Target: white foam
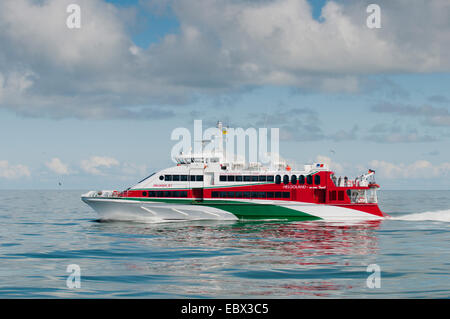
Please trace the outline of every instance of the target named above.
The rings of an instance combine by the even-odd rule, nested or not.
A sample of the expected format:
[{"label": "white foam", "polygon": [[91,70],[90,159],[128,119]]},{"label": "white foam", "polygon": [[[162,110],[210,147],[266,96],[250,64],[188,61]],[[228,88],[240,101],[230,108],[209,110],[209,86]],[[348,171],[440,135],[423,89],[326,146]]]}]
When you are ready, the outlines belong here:
[{"label": "white foam", "polygon": [[428,212],[416,213],[405,215],[393,217],[390,219],[397,220],[418,221],[435,221],[450,222],[450,209],[446,210],[434,211]]}]

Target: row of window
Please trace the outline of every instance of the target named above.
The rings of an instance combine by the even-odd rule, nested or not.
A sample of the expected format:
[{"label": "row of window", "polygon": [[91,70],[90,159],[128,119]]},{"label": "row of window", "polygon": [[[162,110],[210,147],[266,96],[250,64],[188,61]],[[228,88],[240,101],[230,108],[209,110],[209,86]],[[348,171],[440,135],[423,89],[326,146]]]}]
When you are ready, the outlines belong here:
[{"label": "row of window", "polygon": [[162,181],[203,181],[203,175],[162,175],[158,178]]},{"label": "row of window", "polygon": [[255,198],[264,199],[269,198],[267,199],[276,198],[290,198],[290,192],[244,192],[238,191],[234,192],[232,191],[228,192],[222,191],[213,191],[212,194],[212,198]]},{"label": "row of window", "polygon": [[255,176],[243,175],[245,176],[239,175],[220,175],[219,180],[222,182],[274,182],[274,176],[267,176],[263,175],[259,176]]},{"label": "row of window", "polygon": [[298,184],[302,185],[304,184],[313,185],[313,181],[315,185],[320,185],[321,181],[319,174],[314,176],[314,181],[312,175],[306,175],[308,176],[301,175],[298,177],[295,175],[289,176],[284,174],[283,179],[280,175],[272,176],[246,176],[224,175],[220,175],[219,180],[222,182],[274,182],[277,184],[281,184],[283,181],[283,184]]},{"label": "row of window", "polygon": [[[344,191],[337,191],[339,192],[334,191],[330,191],[329,194],[329,200],[332,201],[337,201],[335,200],[343,201],[344,199]],[[349,193],[348,191],[347,193]]]},{"label": "row of window", "polygon": [[[284,174],[283,178],[279,175],[274,176],[268,175],[270,176],[263,175],[259,176],[241,175],[220,175],[219,180],[222,182],[274,182],[277,184],[288,184],[290,183],[294,185],[297,184],[302,185],[306,184],[311,185],[320,185],[321,181],[320,175],[315,175],[313,180],[313,175],[307,175],[306,177],[303,175],[298,176],[294,175],[290,176]],[[158,177],[162,181],[195,181],[199,182],[203,181],[203,175],[162,175]]]},{"label": "row of window", "polygon": [[141,194],[145,197],[188,197],[188,192],[186,191],[145,191]]}]

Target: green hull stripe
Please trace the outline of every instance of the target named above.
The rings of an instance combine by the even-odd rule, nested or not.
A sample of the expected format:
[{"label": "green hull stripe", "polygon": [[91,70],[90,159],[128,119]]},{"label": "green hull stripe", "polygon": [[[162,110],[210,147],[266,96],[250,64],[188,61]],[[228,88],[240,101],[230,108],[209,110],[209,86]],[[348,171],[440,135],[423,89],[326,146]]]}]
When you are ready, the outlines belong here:
[{"label": "green hull stripe", "polygon": [[174,203],[180,204],[205,206],[212,207],[229,212],[242,219],[278,219],[301,220],[317,220],[322,219],[304,212],[272,204],[264,204],[249,202],[218,200],[195,201],[188,199],[168,199],[154,198],[150,199],[146,198],[107,198],[110,199],[117,199],[138,201],[145,202],[151,202]]}]

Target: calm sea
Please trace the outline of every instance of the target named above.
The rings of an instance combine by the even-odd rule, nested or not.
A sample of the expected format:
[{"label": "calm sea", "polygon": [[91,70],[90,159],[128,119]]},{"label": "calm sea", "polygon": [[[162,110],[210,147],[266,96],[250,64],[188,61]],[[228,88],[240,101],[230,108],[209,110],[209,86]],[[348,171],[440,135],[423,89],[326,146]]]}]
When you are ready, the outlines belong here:
[{"label": "calm sea", "polygon": [[[0,298],[239,298],[450,298],[450,191],[379,191],[380,208],[394,217],[388,221],[349,224],[328,223],[321,221],[295,222],[188,222],[149,224],[128,222],[98,222],[96,213],[79,200],[83,191],[1,191],[0,199]],[[67,266],[77,264],[80,270],[80,288],[67,288]],[[377,264],[380,270],[380,288],[368,288],[367,279],[374,272],[367,272],[367,266]]]}]

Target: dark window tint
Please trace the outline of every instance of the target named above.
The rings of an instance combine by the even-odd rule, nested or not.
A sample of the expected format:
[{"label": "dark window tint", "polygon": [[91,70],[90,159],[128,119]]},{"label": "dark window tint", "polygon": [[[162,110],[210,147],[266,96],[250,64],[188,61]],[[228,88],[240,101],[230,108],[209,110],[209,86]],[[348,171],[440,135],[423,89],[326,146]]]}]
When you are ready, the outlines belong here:
[{"label": "dark window tint", "polygon": [[224,175],[220,175],[219,179],[221,182],[225,182],[227,179],[228,178]]},{"label": "dark window tint", "polygon": [[212,197],[214,198],[218,198],[219,196],[219,192],[215,191],[212,192]]},{"label": "dark window tint", "polygon": [[297,176],[296,175],[292,175],[291,178],[291,182],[292,184],[296,184],[297,182]]},{"label": "dark window tint", "polygon": [[320,180],[320,175],[315,175],[314,177],[314,181],[315,185],[320,185],[321,179]]},{"label": "dark window tint", "polygon": [[265,182],[266,180],[266,176],[259,176],[259,181],[261,182]]},{"label": "dark window tint", "polygon": [[274,176],[267,176],[267,182],[274,182]]},{"label": "dark window tint", "polygon": [[180,197],[187,197],[188,196],[188,192],[186,191],[181,191],[180,193]]},{"label": "dark window tint", "polygon": [[156,192],[154,191],[149,191],[148,194],[149,197],[155,197],[156,196]]},{"label": "dark window tint", "polygon": [[195,181],[195,177],[197,176],[193,175],[190,175],[190,181]]},{"label": "dark window tint", "polygon": [[251,192],[251,198],[257,198],[258,196],[258,192]]},{"label": "dark window tint", "polygon": [[203,181],[203,175],[196,175],[196,181]]},{"label": "dark window tint", "polygon": [[230,176],[227,177],[227,181],[231,182],[234,181],[235,181],[235,176],[230,175]]},{"label": "dark window tint", "polygon": [[173,181],[180,181],[180,175],[173,175]]},{"label": "dark window tint", "polygon": [[283,178],[283,182],[284,184],[288,184],[289,182],[289,176],[288,175],[284,175]]},{"label": "dark window tint", "polygon": [[281,176],[280,175],[276,175],[276,176],[275,180],[276,184],[280,184],[281,182]]},{"label": "dark window tint", "polygon": [[188,176],[186,175],[181,175],[180,178],[181,181],[188,181]]},{"label": "dark window tint", "polygon": [[160,181],[161,180],[164,180],[164,176],[160,175],[162,176],[159,176]]},{"label": "dark window tint", "polygon": [[275,198],[282,198],[282,192],[275,192]]},{"label": "dark window tint", "polygon": [[283,198],[290,198],[290,193],[288,192],[283,192]]},{"label": "dark window tint", "polygon": [[172,175],[165,175],[165,181],[172,181]]},{"label": "dark window tint", "polygon": [[331,201],[335,201],[336,199],[336,191],[330,191],[330,199]]},{"label": "dark window tint", "polygon": [[344,191],[339,191],[338,194],[338,199],[339,201],[343,201],[344,199]]},{"label": "dark window tint", "polygon": [[164,192],[160,191],[155,192],[157,193],[157,197],[163,197],[163,193]]},{"label": "dark window tint", "polygon": [[172,197],[179,197],[180,193],[179,191],[174,191]]},{"label": "dark window tint", "polygon": [[266,192],[258,192],[258,198],[266,198]]},{"label": "dark window tint", "polygon": [[242,198],[243,194],[242,192],[236,192],[235,195],[236,198]]},{"label": "dark window tint", "polygon": [[305,183],[305,176],[304,175],[300,175],[298,181],[299,184],[302,185]]},{"label": "dark window tint", "polygon": [[163,197],[169,197],[169,191],[164,191],[163,193]]},{"label": "dark window tint", "polygon": [[251,180],[251,176],[244,176],[244,181],[246,182],[250,182]]},{"label": "dark window tint", "polygon": [[234,198],[235,197],[235,193],[233,192],[228,192],[228,196],[226,197],[230,198]]},{"label": "dark window tint", "polygon": [[258,180],[258,176],[251,176],[251,181],[253,182],[257,182]]},{"label": "dark window tint", "polygon": [[143,193],[142,191],[142,196],[146,197],[147,196],[147,192],[145,190]]},{"label": "dark window tint", "polygon": [[308,175],[306,179],[308,185],[312,185],[312,176],[310,175]]},{"label": "dark window tint", "polygon": [[348,188],[346,192],[348,196],[349,198],[351,195],[351,190],[349,189]]},{"label": "dark window tint", "polygon": [[243,177],[241,176],[236,176],[236,181],[238,182],[242,182],[243,181]]},{"label": "dark window tint", "polygon": [[274,198],[274,192],[267,192],[267,198]]},{"label": "dark window tint", "polygon": [[244,192],[243,195],[244,198],[250,198],[251,197],[251,193],[249,192]]}]

